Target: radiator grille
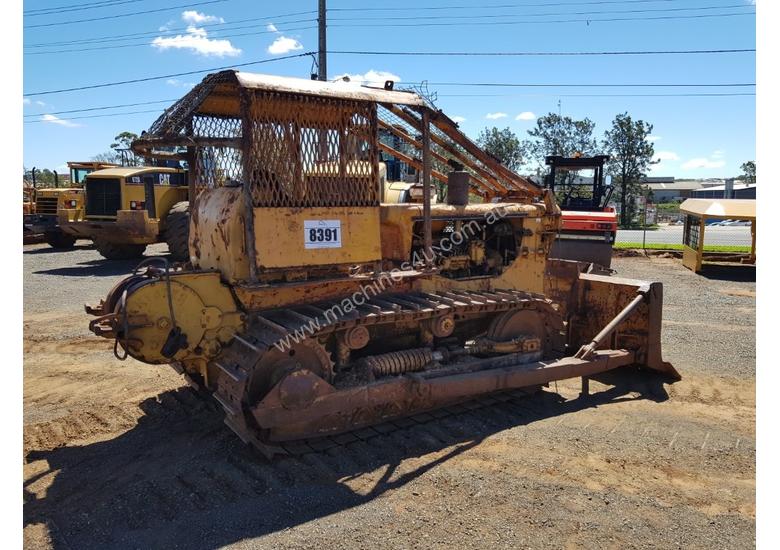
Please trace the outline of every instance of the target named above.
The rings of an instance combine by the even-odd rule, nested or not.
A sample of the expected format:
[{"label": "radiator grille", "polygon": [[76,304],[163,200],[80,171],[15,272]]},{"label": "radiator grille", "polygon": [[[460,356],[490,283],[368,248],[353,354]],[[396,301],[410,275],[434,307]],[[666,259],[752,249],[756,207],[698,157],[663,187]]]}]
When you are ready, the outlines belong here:
[{"label": "radiator grille", "polygon": [[121,206],[121,199],[120,180],[117,178],[87,178],[85,186],[86,202],[86,216],[109,216],[114,217]]},{"label": "radiator grille", "polygon": [[58,197],[38,197],[36,201],[36,213],[40,214],[53,215],[57,214]]}]

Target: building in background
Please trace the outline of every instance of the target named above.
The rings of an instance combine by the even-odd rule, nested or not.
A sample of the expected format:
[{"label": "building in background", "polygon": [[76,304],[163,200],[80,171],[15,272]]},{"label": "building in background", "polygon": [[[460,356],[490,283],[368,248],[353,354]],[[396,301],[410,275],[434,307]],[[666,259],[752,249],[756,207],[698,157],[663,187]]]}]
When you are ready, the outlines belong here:
[{"label": "building in background", "polygon": [[711,186],[693,191],[691,198],[716,199],[730,198],[733,199],[756,199],[756,183],[749,184],[739,180],[733,181],[733,187],[729,193],[729,186],[726,182],[722,185]]}]

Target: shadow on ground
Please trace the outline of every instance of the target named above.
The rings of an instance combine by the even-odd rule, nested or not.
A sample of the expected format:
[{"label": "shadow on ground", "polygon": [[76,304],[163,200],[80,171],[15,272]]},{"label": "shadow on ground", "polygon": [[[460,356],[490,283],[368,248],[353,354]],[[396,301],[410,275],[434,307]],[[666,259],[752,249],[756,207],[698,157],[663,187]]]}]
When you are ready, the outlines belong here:
[{"label": "shadow on ground", "polygon": [[[28,250],[24,250],[22,254],[29,255],[56,254],[78,251],[89,250],[94,249],[91,243],[87,244],[81,244],[68,248],[54,248],[50,246]],[[35,243],[24,243],[27,244],[37,244]]]},{"label": "shadow on ground", "polygon": [[[49,469],[25,481],[24,525],[46,523],[54,548],[97,548],[180,547],[210,549],[283,530],[369,502],[412,481],[502,430],[573,412],[614,403],[642,399],[667,400],[662,378],[630,371],[602,380],[617,385],[597,394],[568,401],[548,390],[470,411],[462,407],[457,414],[323,452],[269,462],[248,449],[223,425],[221,411],[208,399],[198,397],[188,387],[164,393],[140,403],[144,414],[135,427],[111,440],[47,450],[28,450],[26,461],[46,460]],[[40,499],[29,487],[47,474],[55,477]],[[374,473],[359,492],[350,487],[350,481],[370,471]]]},{"label": "shadow on ground", "polygon": [[704,263],[699,274],[703,277],[714,280],[742,282],[756,282],[756,270],[754,265],[744,264],[712,264]]},{"label": "shadow on ground", "polygon": [[[136,267],[144,260],[153,256],[143,256],[145,257],[128,260],[112,260],[104,259],[84,261],[72,266],[35,271],[34,274],[65,276],[102,277],[125,275],[131,274]],[[158,257],[168,258],[168,255],[154,255]]]}]

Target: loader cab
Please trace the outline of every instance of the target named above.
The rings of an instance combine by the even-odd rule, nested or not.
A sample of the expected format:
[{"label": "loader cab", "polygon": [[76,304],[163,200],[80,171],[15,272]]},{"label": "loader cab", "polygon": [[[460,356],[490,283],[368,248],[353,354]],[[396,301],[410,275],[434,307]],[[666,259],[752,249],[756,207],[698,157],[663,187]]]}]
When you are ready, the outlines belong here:
[{"label": "loader cab", "polygon": [[576,155],[572,157],[552,156],[545,157],[545,164],[551,169],[545,178],[545,187],[553,192],[562,210],[571,210],[591,212],[602,211],[606,209],[612,194],[611,178],[604,175],[604,165],[609,158],[606,154],[589,157]]},{"label": "loader cab", "polygon": [[545,179],[545,187],[553,192],[562,211],[560,231],[553,245],[550,256],[552,258],[592,263],[604,269],[609,269],[611,265],[612,248],[617,235],[617,216],[613,208],[608,206],[613,190],[610,179],[604,176],[604,165],[609,158],[606,154],[590,157],[577,155],[573,157],[549,156],[544,160],[551,170]]},{"label": "loader cab", "polygon": [[67,163],[70,173],[70,183],[74,186],[82,186],[87,175],[88,175],[97,170],[119,167],[119,164],[93,161],[88,161],[86,162],[69,162]]}]

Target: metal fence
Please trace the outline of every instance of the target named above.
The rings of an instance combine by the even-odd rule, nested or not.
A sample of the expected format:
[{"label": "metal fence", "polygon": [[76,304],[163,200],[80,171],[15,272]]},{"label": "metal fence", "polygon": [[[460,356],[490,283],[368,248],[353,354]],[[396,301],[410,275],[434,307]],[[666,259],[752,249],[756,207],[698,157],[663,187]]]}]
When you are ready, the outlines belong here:
[{"label": "metal fence", "polygon": [[[640,223],[636,226],[618,230],[614,247],[620,249],[683,250],[684,222],[681,216],[670,220],[659,221],[655,223]],[[750,222],[746,221],[726,220],[722,221],[714,220],[708,223],[704,234],[704,252],[721,252],[750,253],[752,238]]]}]

